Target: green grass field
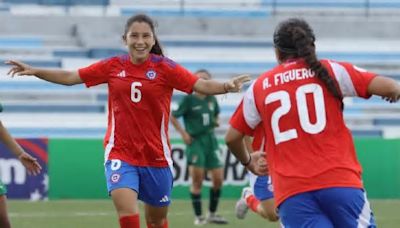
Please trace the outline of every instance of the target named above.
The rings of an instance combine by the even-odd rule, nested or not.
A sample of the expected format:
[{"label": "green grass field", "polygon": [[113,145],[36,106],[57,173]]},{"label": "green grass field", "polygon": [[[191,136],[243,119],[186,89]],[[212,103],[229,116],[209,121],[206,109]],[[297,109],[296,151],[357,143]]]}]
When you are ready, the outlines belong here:
[{"label": "green grass field", "polygon": [[[18,228],[109,228],[118,227],[117,218],[111,200],[58,200],[43,202],[33,202],[9,200],[9,211],[10,217],[13,227]],[[239,220],[235,218],[234,211],[235,200],[222,200],[219,210],[220,214],[226,217],[231,222],[227,225],[212,225],[208,224],[203,227],[215,227],[252,228],[256,227],[271,228],[278,228],[278,224],[269,223],[250,212],[245,220]],[[393,228],[400,227],[400,217],[398,211],[400,207],[400,200],[371,200],[371,205],[373,209],[378,223],[378,227],[389,228]],[[194,227],[193,222],[193,216],[190,201],[180,200],[174,200],[170,208],[169,223],[171,228],[183,228]],[[143,215],[141,218],[142,227],[145,227]],[[203,208],[207,208],[207,204],[203,204]]]}]

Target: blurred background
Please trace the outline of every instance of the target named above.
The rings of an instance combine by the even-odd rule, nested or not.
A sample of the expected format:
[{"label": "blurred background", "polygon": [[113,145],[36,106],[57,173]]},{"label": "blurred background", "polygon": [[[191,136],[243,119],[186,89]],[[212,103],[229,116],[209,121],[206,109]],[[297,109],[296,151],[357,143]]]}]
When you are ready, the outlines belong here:
[{"label": "blurred background", "polygon": [[[24,200],[10,202],[11,218],[16,227],[117,227],[111,201],[102,201],[107,195],[103,170],[103,155],[102,140],[107,124],[107,87],[102,86],[86,89],[83,84],[69,87],[47,83],[32,77],[21,77],[11,78],[6,75],[9,69],[3,62],[8,59],[20,59],[34,66],[54,68],[75,69],[86,66],[103,58],[126,53],[121,37],[128,17],[137,13],[148,13],[157,23],[156,31],[167,56],[192,71],[202,68],[209,70],[216,80],[225,80],[238,74],[249,73],[254,78],[276,65],[272,41],[272,36],[275,26],[286,17],[303,17],[312,25],[317,38],[316,42],[318,57],[350,62],[370,71],[400,80],[400,0],[56,0],[0,0],[0,102],[3,107],[0,119],[24,148],[38,158],[45,169],[39,177],[28,177],[23,167],[1,144],[0,149],[0,177],[9,189],[8,198]],[[387,104],[377,96],[367,100],[352,98],[345,100],[345,119],[354,136],[360,160],[364,168],[364,180],[369,197],[376,200],[372,202],[372,208],[379,208],[376,212],[378,224],[384,227],[399,227],[400,221],[394,210],[400,205],[400,104]],[[223,138],[230,117],[243,94],[230,94],[218,97],[221,108],[221,125],[217,130],[225,163],[225,186],[223,191],[225,215],[232,218],[230,227],[243,227],[244,223],[234,219],[233,211],[234,199],[239,197],[241,188],[246,184],[245,172],[235,159],[227,153]],[[175,186],[173,194],[174,199],[188,199],[188,176],[184,153],[184,144],[171,125],[170,134],[175,164]],[[172,208],[172,227],[190,227],[191,223],[190,201],[179,201]],[[176,91],[173,96],[173,109],[184,94]],[[188,223],[179,224],[177,217],[186,213],[190,219]],[[267,222],[253,216],[251,221],[258,226]],[[49,226],[39,223],[43,220],[49,222]],[[38,202],[27,204],[27,200]]]}]

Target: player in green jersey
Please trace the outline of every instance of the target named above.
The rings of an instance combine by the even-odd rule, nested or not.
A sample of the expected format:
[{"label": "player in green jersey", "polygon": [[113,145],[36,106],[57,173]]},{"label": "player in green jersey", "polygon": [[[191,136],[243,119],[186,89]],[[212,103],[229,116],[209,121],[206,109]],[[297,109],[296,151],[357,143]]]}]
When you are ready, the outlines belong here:
[{"label": "player in green jersey", "polygon": [[[25,152],[11,136],[7,130],[3,125],[0,120],[0,142],[4,144],[9,150],[11,152],[15,155],[24,166],[27,170],[28,174],[36,175],[40,172],[41,168],[40,164],[38,163],[36,159]],[[10,228],[11,226],[8,218],[7,209],[6,196],[7,190],[5,185],[0,181],[0,228]]]},{"label": "player in green jersey", "polygon": [[[181,134],[182,138],[186,145],[186,151],[187,161],[192,181],[190,189],[193,208],[196,217],[194,223],[196,225],[202,225],[208,222],[218,224],[227,224],[227,221],[222,217],[216,214],[218,204],[221,192],[221,188],[223,180],[223,165],[221,157],[221,152],[213,129],[218,126],[218,116],[220,111],[219,106],[215,97],[195,92],[195,93],[184,97],[179,104],[178,109],[172,112],[171,121],[176,130]],[[202,183],[205,178],[205,169],[211,174],[212,186],[210,193],[209,212],[206,219],[202,216],[201,197],[201,191]],[[198,70],[195,74],[199,77],[207,80],[211,78],[211,74],[206,70]],[[183,117],[184,129],[176,118]]]}]

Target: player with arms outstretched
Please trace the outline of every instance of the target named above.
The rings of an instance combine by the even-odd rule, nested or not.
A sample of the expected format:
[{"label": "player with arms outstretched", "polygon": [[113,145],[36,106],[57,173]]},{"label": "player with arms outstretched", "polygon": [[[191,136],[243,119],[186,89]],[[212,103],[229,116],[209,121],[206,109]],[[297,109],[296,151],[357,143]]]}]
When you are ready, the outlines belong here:
[{"label": "player with arms outstretched", "polygon": [[143,14],[139,14],[128,18],[122,38],[128,50],[128,54],[105,59],[87,67],[72,71],[35,68],[21,62],[13,60],[6,62],[12,66],[9,75],[33,75],[44,80],[59,84],[70,85],[85,83],[87,87],[103,84],[107,84],[109,93],[108,104],[108,127],[104,142],[105,150],[105,163],[107,186],[119,217],[119,223],[122,228],[136,228],[140,226],[139,217],[138,200],[145,202],[145,215],[147,226],[154,228],[168,228],[167,215],[173,181],[171,151],[168,134],[168,128],[171,98],[174,88],[190,94],[193,90],[207,94],[220,94],[239,91],[244,81],[248,81],[249,77],[245,75],[239,76],[223,83],[212,80],[204,80],[200,79],[175,62],[165,57],[155,33],[154,23],[151,18]]}]

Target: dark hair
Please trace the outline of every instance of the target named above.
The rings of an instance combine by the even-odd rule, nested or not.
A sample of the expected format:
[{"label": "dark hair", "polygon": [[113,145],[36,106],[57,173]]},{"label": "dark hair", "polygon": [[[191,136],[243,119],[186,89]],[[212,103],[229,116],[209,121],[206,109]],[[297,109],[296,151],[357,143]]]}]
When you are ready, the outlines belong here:
[{"label": "dark hair", "polygon": [[137,15],[130,17],[127,21],[125,27],[124,36],[123,34],[123,39],[126,39],[126,35],[129,30],[130,26],[135,22],[142,22],[147,23],[150,27],[152,31],[155,41],[155,43],[150,52],[151,53],[156,54],[162,56],[164,56],[162,48],[158,39],[157,38],[155,31],[155,24],[153,20],[148,16],[144,14],[137,14]]},{"label": "dark hair", "polygon": [[291,18],[280,23],[275,30],[273,38],[275,48],[278,49],[279,54],[279,58],[281,61],[289,58],[293,58],[300,57],[304,59],[307,64],[320,80],[325,84],[332,95],[342,101],[342,96],[338,89],[336,83],[333,79],[329,74],[328,70],[321,64],[317,58],[315,50],[315,36],[313,31],[309,25],[305,20],[295,18]]},{"label": "dark hair", "polygon": [[202,73],[204,73],[208,75],[211,80],[212,76],[210,72],[208,70],[204,69],[200,69],[196,71],[195,74]]}]

